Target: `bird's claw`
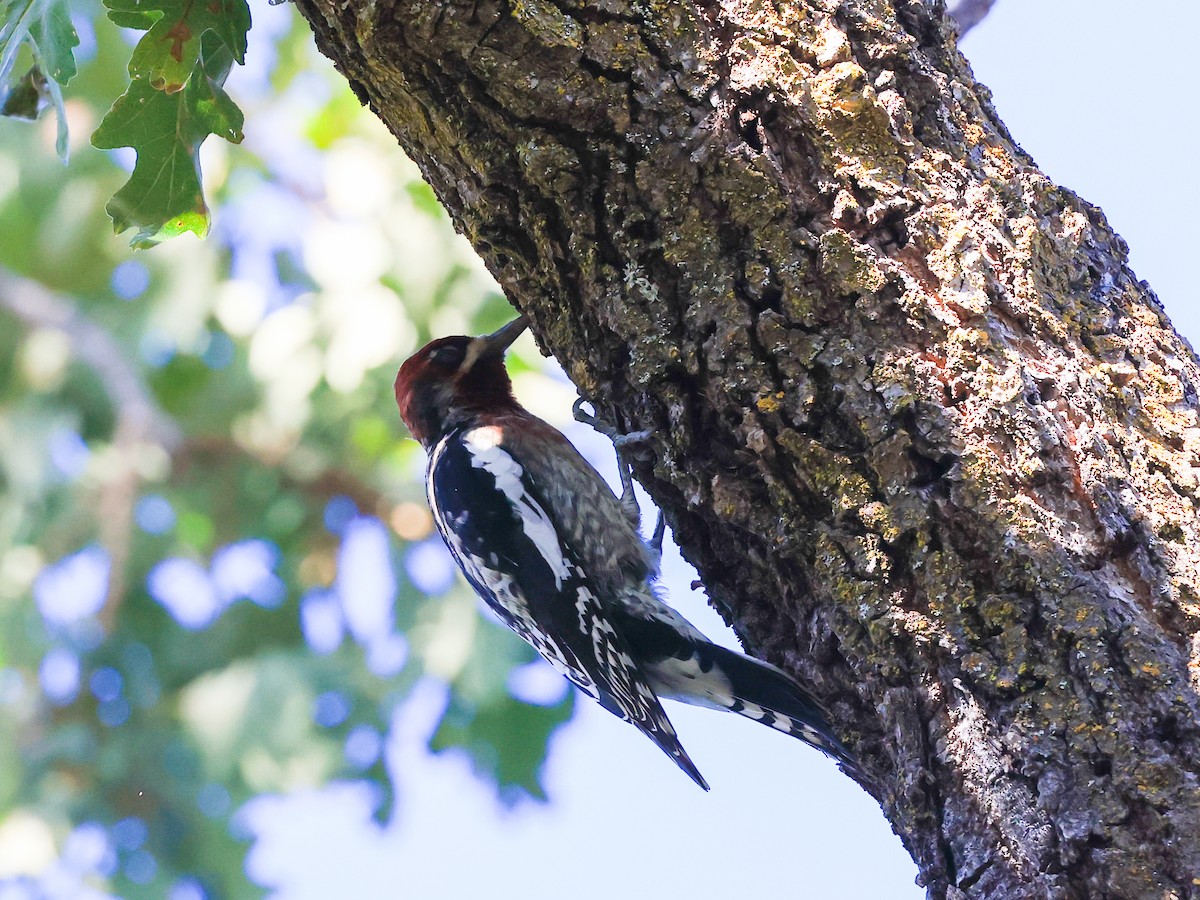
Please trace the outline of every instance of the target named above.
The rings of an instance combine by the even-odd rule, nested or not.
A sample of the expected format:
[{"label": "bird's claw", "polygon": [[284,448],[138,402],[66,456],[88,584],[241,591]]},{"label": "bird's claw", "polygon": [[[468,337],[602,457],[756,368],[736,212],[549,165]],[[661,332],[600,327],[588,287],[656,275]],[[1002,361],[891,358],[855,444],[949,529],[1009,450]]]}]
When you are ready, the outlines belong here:
[{"label": "bird's claw", "polygon": [[640,445],[644,446],[649,440],[653,433],[650,429],[624,434],[608,435],[618,449],[624,449],[633,446]]},{"label": "bird's claw", "polygon": [[[646,444],[652,435],[653,431],[647,430],[628,433],[623,433],[610,423],[602,419],[595,412],[589,413],[583,407],[585,400],[579,396],[571,406],[575,420],[590,426],[611,441],[617,451],[618,470],[623,492],[619,498],[627,517],[636,530],[640,530],[641,519],[639,507],[634,490],[631,467],[623,457],[631,448],[639,446],[647,452]],[[661,511],[651,546],[657,556],[661,556],[662,530],[663,526]]]},{"label": "bird's claw", "polygon": [[595,413],[586,411],[583,407],[586,402],[581,396],[574,401],[572,409],[573,415],[576,420],[589,426],[609,439],[618,450],[624,450],[641,445],[643,449],[653,434],[653,430],[644,430],[627,433],[623,433],[615,426]]},{"label": "bird's claw", "polygon": [[653,557],[654,567],[656,571],[660,568],[662,555],[662,550],[665,533],[666,524],[664,515],[661,509],[658,512],[655,527],[652,535],[648,543],[649,548]]},{"label": "bird's claw", "polygon": [[612,427],[603,422],[593,413],[589,413],[584,409],[584,405],[587,401],[580,395],[575,400],[572,406],[573,417],[580,422],[589,425],[601,433],[605,433]]}]

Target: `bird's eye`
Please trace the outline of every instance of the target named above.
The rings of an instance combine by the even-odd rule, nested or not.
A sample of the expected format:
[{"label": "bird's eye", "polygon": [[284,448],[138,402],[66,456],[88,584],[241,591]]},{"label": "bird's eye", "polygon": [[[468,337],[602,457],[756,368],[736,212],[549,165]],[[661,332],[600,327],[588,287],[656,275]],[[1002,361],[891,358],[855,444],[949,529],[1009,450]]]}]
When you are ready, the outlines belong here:
[{"label": "bird's eye", "polygon": [[434,364],[449,369],[455,369],[463,362],[465,355],[465,347],[457,344],[450,344],[440,347],[431,354],[430,361]]}]

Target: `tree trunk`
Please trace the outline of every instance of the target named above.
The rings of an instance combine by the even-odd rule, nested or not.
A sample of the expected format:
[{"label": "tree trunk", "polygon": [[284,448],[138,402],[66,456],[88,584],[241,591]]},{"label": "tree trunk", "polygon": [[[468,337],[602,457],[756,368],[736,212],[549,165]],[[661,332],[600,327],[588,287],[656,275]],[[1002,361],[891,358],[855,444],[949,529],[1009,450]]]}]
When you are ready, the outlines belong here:
[{"label": "tree trunk", "polygon": [[395,134],[537,333],[588,397],[625,429],[653,429],[653,455],[636,473],[667,515],[682,549],[749,650],[794,671],[830,708],[834,723],[874,777],[870,789],[915,858],[932,898],[1179,898],[1200,896],[1200,579],[1198,361],[1126,262],[1126,247],[1097,209],[1050,182],[1012,140],[957,50],[941,5],[915,0],[708,0],[479,0],[296,0],[323,49]]}]

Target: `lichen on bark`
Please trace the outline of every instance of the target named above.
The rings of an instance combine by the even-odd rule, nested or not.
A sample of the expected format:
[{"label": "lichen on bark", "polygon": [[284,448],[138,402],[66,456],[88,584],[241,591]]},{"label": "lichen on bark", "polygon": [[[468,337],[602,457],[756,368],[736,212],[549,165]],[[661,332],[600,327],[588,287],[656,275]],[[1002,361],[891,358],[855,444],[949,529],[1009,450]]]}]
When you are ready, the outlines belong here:
[{"label": "lichen on bark", "polygon": [[1196,513],[1200,451],[1196,357],[1127,266],[1126,249],[1098,210],[1048,180],[1006,132],[955,46],[939,5],[917,0],[478,2],[298,0],[321,45],[417,162],[457,223],[584,393],[628,428],[652,429],[654,457],[638,470],[717,605],[752,650],[791,670],[814,690],[874,777],[870,789],[913,854],[932,897],[1193,897],[1200,886],[1200,534]]}]

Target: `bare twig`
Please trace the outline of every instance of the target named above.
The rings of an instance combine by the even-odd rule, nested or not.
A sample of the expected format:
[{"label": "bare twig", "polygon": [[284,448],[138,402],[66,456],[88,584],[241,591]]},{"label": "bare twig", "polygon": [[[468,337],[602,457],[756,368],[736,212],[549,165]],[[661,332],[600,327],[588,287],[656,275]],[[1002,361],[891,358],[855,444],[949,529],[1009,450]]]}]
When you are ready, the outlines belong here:
[{"label": "bare twig", "polygon": [[956,24],[960,39],[985,18],[995,4],[996,0],[960,0],[948,13]]},{"label": "bare twig", "polygon": [[172,453],[180,444],[182,436],[178,425],[158,407],[119,344],[107,330],[86,316],[72,299],[52,292],[38,284],[0,269],[0,306],[30,327],[54,328],[68,336],[75,354],[96,373],[112,404],[116,418],[112,444],[121,465],[102,485],[98,507],[100,541],[112,557],[108,593],[99,619],[106,631],[110,630],[125,591],[124,572],[130,549],[133,509],[141,479],[134,459],[141,445],[154,442]]},{"label": "bare twig", "polygon": [[334,467],[325,468],[309,477],[297,477],[280,464],[281,458],[254,451],[225,435],[210,435],[191,436],[181,443],[172,456],[172,478],[176,480],[186,477],[193,466],[234,457],[244,458],[266,467],[274,468],[287,486],[310,496],[326,500],[336,495],[348,496],[360,511],[386,518],[395,501],[389,495],[350,472]]},{"label": "bare twig", "polygon": [[96,373],[113,404],[117,418],[140,437],[157,442],[170,451],[181,441],[181,433],[177,424],[158,408],[124,351],[109,332],[86,315],[72,299],[52,292],[35,282],[0,269],[0,305],[29,326],[59,329],[67,336],[76,355]]}]

